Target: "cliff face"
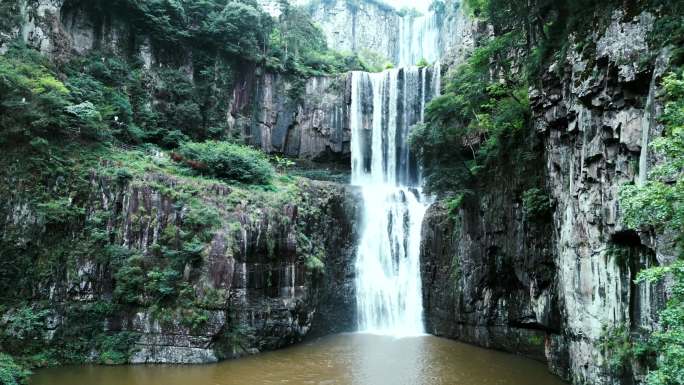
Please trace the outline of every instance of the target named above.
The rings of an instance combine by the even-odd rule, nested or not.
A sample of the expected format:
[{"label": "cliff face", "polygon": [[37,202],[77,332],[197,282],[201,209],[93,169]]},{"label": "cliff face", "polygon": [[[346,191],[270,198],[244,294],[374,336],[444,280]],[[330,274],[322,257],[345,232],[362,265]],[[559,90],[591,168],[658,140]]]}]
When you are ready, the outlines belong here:
[{"label": "cliff face", "polygon": [[[606,368],[610,352],[602,352],[597,346],[604,327],[610,328],[628,324],[633,333],[653,330],[664,297],[663,288],[633,284],[637,272],[645,267],[671,262],[675,257],[669,237],[641,234],[625,229],[618,201],[619,186],[628,182],[644,183],[649,168],[656,160],[648,149],[649,140],[660,135],[663,129],[655,120],[662,108],[658,100],[657,82],[665,70],[666,56],[658,56],[651,71],[638,67],[636,59],[650,54],[646,36],[653,24],[653,16],[646,13],[626,22],[622,13],[616,12],[606,32],[596,40],[596,58],[588,60],[571,54],[560,77],[548,76],[535,104],[538,131],[544,136],[549,151],[546,163],[549,188],[558,203],[554,217],[555,257],[559,270],[557,284],[559,297],[563,299],[564,330],[570,361],[570,376],[576,382],[612,383],[616,374]],[[640,377],[639,368],[635,365],[633,373],[622,373],[626,377]],[[625,258],[613,250],[624,250],[629,257]]]},{"label": "cliff face", "polygon": [[[68,232],[76,251],[82,242],[79,236],[93,227],[106,236],[108,246],[104,250],[123,250],[124,261],[94,247],[51,268],[53,258],[60,258],[57,251],[41,254],[43,280],[28,285],[33,303],[46,317],[42,337],[48,342],[65,336],[85,321],[79,309],[114,301],[120,305],[115,311],[89,321],[89,332],[98,330],[106,335],[134,336],[127,363],[201,363],[279,348],[302,340],[306,336],[353,330],[354,324],[354,304],[353,267],[359,199],[353,189],[330,183],[299,181],[295,190],[266,193],[250,193],[219,183],[208,183],[198,186],[194,180],[161,173],[149,173],[124,181],[93,171],[86,194],[84,227],[71,222]],[[1,206],[1,239],[17,248],[37,247],[62,228],[37,211],[21,186],[13,193],[3,193],[7,197]],[[163,277],[179,255],[195,248],[197,257],[184,263],[182,276]],[[144,285],[125,297],[121,290],[129,285],[138,268],[145,272]],[[106,362],[108,354],[95,348],[86,359]],[[208,217],[216,217],[219,221],[203,233],[197,226]],[[155,281],[177,294],[159,297]],[[4,316],[11,317],[21,310],[10,306]],[[3,180],[10,182],[13,177],[4,174]],[[0,326],[12,320],[3,317]]]},{"label": "cliff face", "polygon": [[[288,78],[282,75],[265,72],[259,67],[243,66],[230,75],[227,82],[214,84],[221,99],[216,102],[227,112],[220,118],[231,135],[243,137],[247,143],[260,147],[265,152],[309,160],[343,163],[348,163],[350,152],[350,136],[345,88],[346,75],[331,78],[315,77],[303,80]],[[133,30],[128,20],[117,14],[95,16],[82,3],[60,0],[16,1],[11,11],[16,14],[16,27],[9,26],[0,31],[0,53],[4,52],[13,39],[19,38],[57,62],[64,62],[77,55],[85,55],[95,51],[119,56],[123,58],[136,57],[142,64],[153,88],[161,82],[158,72],[173,67],[193,83],[195,74],[193,47],[181,47],[175,52],[168,52],[154,47],[144,32]]]},{"label": "cliff face", "polygon": [[234,130],[240,133],[251,144],[259,147],[267,153],[277,153],[301,159],[349,164],[351,151],[351,136],[348,107],[349,103],[348,74],[335,77],[315,77],[304,80],[303,84],[280,75],[247,72],[237,83],[234,89],[229,121]]},{"label": "cliff face", "polygon": [[594,38],[596,50],[585,57],[571,50],[566,59],[553,65],[544,75],[541,86],[531,91],[535,125],[542,155],[537,161],[541,177],[554,204],[552,217],[534,220],[527,217],[516,192],[517,181],[504,172],[493,180],[482,181],[481,194],[474,202],[465,202],[454,217],[440,204],[432,208],[424,225],[423,266],[424,295],[429,332],[482,345],[526,354],[548,362],[551,370],[574,383],[610,384],[639,382],[645,372],[638,362],[626,363],[625,369],[617,369],[608,363],[615,353],[601,347],[610,332],[624,327],[637,339],[655,327],[665,296],[663,287],[634,283],[637,272],[645,267],[671,262],[674,258],[671,239],[662,235],[641,234],[625,229],[618,201],[618,192],[623,183],[643,181],[650,165],[657,161],[647,148],[648,140],[661,134],[662,128],[655,121],[662,108],[658,100],[657,81],[664,71],[667,55],[663,53],[649,66],[638,67],[637,58],[651,54],[646,38],[654,19],[648,12],[627,20],[621,12],[616,12],[608,29]]},{"label": "cliff face", "polygon": [[[515,187],[503,177],[487,185],[488,191],[476,201],[466,202],[454,218],[441,202],[430,207],[423,226],[422,264],[421,273],[424,285],[423,296],[426,313],[426,326],[429,333],[457,339],[482,346],[524,354],[542,360],[546,358],[545,343],[556,344],[554,340],[546,337],[557,336],[561,329],[561,318],[558,298],[555,291],[557,268],[553,258],[552,239],[549,235],[549,223],[539,223],[525,216],[521,203],[515,201]],[[554,364],[562,365],[562,361]]]},{"label": "cliff face", "polygon": [[[418,17],[401,13],[389,6],[372,1],[351,2],[343,0],[317,2],[315,6],[310,7],[310,14],[325,34],[329,47],[339,51],[365,54],[374,53],[395,64],[414,65],[422,58],[427,59],[430,63],[439,57],[448,62],[462,57],[474,46],[475,21],[466,17],[463,7],[459,2],[452,0],[444,1],[444,7],[433,17],[428,15],[427,20],[422,20]],[[435,47],[422,47],[426,42],[424,36],[432,33],[436,35]],[[411,56],[407,51],[413,50],[421,53]],[[408,57],[415,60],[407,63],[401,62]],[[433,51],[436,57],[428,57]]]},{"label": "cliff face", "polygon": [[374,2],[322,1],[312,8],[310,13],[324,33],[329,46],[334,49],[343,52],[353,52],[368,51],[380,54],[386,59],[396,62],[399,56],[399,16],[394,9],[383,4],[379,4]]}]

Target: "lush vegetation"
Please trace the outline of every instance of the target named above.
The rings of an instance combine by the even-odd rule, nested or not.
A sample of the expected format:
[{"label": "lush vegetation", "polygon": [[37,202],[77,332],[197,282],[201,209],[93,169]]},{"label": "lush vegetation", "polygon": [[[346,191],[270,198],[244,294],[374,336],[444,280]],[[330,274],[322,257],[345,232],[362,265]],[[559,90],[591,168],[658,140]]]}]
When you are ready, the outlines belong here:
[{"label": "lush vegetation", "polygon": [[[263,236],[269,258],[278,257],[276,231],[287,225],[279,210],[286,204],[304,199],[293,178],[277,174],[265,154],[241,144],[241,139],[227,124],[233,83],[240,70],[253,70],[254,65],[283,74],[298,83],[310,76],[364,68],[356,55],[343,55],[328,50],[320,32],[304,12],[283,2],[283,15],[275,21],[250,0],[159,1],[92,1],[68,0],[63,10],[85,9],[99,29],[109,22],[106,15],[126,21],[130,34],[119,48],[101,44],[85,55],[51,61],[17,42],[0,58],[0,176],[5,182],[0,187],[0,212],[5,219],[20,210],[21,220],[0,223],[0,304],[0,383],[24,383],[29,371],[23,368],[86,362],[117,364],[127,362],[139,336],[133,332],[102,329],[106,320],[146,308],[161,324],[176,322],[193,330],[201,330],[209,320],[211,310],[226,308],[227,290],[200,286],[196,281],[206,257],[206,249],[219,225],[239,233],[240,224],[230,210],[241,203],[250,218],[269,213],[272,226]],[[128,218],[132,231],[144,231],[143,225],[157,214],[142,209],[129,217],[111,207],[104,207],[91,195],[100,183],[115,191],[127,188],[148,188],[169,200],[182,217],[165,227],[157,242],[147,250],[121,246],[122,219]],[[323,274],[325,258],[320,240],[303,237],[303,227],[297,224],[300,259],[312,275]],[[93,287],[93,299],[73,298],[71,285],[80,280],[83,263],[97,267],[97,272],[111,287]],[[148,36],[157,63],[146,63],[137,54],[141,36]],[[229,196],[219,203],[204,198],[205,192],[230,182]],[[16,2],[3,2],[0,6],[0,20],[11,25]],[[224,337],[228,343],[236,343],[243,331],[229,329]],[[287,171],[292,162],[279,158],[274,161],[281,172]],[[49,300],[52,294],[65,300],[57,306]]]},{"label": "lush vegetation", "polygon": [[[442,96],[435,99],[426,107],[426,123],[413,130],[411,141],[424,164],[427,187],[432,192],[454,194],[463,193],[470,194],[475,187],[476,177],[491,170],[490,166],[500,164],[501,157],[511,154],[510,150],[526,136],[530,115],[526,81],[519,73],[515,73],[508,54],[521,41],[516,34],[508,33],[494,39],[476,50],[467,62],[450,75]],[[493,57],[501,61],[501,82],[490,77],[490,63]],[[523,166],[524,158],[532,156],[529,148],[516,155],[516,166]]]},{"label": "lush vegetation", "polygon": [[0,383],[7,385],[17,385],[25,383],[25,382],[30,374],[30,372],[19,365],[15,363],[11,356],[4,353],[0,353]]},{"label": "lush vegetation", "polygon": [[[633,227],[646,227],[661,232],[665,231],[673,233],[680,253],[684,250],[684,179],[681,174],[684,169],[684,74],[680,69],[664,77],[663,84],[666,94],[666,107],[661,119],[666,127],[664,135],[653,141],[650,147],[662,157],[663,161],[650,171],[648,181],[644,186],[632,185],[625,186],[621,192],[621,203],[628,224]],[[648,382],[653,385],[684,384],[684,255],[680,254],[679,259],[669,266],[658,267],[645,270],[639,274],[638,281],[651,283],[669,277],[672,281],[671,296],[665,309],[660,314],[661,329],[653,334],[651,343],[658,348],[657,368],[648,374]]]},{"label": "lush vegetation", "polygon": [[267,157],[260,151],[227,142],[208,141],[203,143],[185,143],[178,149],[178,154],[174,156],[178,161],[182,161],[198,173],[229,181],[251,184],[268,184],[273,176],[274,171]]}]

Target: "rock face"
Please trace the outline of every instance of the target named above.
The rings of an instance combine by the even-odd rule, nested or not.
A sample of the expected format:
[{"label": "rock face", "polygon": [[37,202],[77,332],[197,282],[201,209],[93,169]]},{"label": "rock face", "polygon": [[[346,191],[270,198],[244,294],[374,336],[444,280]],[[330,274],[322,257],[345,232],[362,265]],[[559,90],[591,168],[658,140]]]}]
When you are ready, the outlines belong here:
[{"label": "rock face", "polygon": [[[538,131],[544,136],[549,152],[547,158],[548,185],[558,203],[554,218],[555,256],[559,270],[557,282],[559,297],[563,299],[564,330],[569,358],[570,376],[574,382],[613,383],[616,374],[607,369],[606,360],[610,354],[597,348],[603,327],[629,326],[632,332],[653,330],[658,308],[664,297],[662,288],[633,284],[636,274],[641,268],[673,261],[674,255],[668,237],[641,235],[624,228],[618,202],[619,187],[624,183],[644,181],[649,167],[655,160],[648,152],[649,139],[660,135],[663,129],[653,120],[662,108],[657,99],[656,81],[663,75],[664,64],[662,56],[656,61],[654,70],[639,69],[634,58],[647,54],[646,34],[652,26],[653,17],[646,12],[633,20],[623,21],[623,15],[617,11],[605,34],[597,40],[597,58],[593,64],[575,55],[570,56],[561,78],[549,75],[545,80],[544,88],[534,102]],[[632,250],[632,257],[622,262],[614,249]],[[638,368],[634,368],[634,373],[620,373],[627,377],[639,377]]]},{"label": "rock face", "polygon": [[[130,362],[198,363],[280,348],[302,340],[310,332],[317,335],[354,330],[354,308],[353,272],[348,269],[353,263],[356,238],[355,225],[358,211],[356,193],[349,188],[323,182],[303,182],[302,201],[271,208],[246,200],[223,214],[225,225],[215,233],[206,251],[206,258],[198,271],[189,270],[188,274],[200,301],[218,293],[224,305],[210,311],[206,324],[199,328],[188,327],[176,320],[166,324],[156,319],[149,309],[142,308],[120,319],[107,320],[112,324],[120,324],[121,331],[132,331],[142,334]],[[165,227],[182,217],[184,213],[176,211],[170,199],[147,185],[131,186],[118,190],[109,190],[106,183],[99,183],[101,196],[110,202],[123,202],[121,221],[112,225],[120,227],[121,242],[126,246],[144,250],[157,242],[155,235],[164,234]],[[312,243],[320,243],[325,269],[324,273],[313,271],[307,265],[306,256]],[[219,202],[231,191],[217,185],[209,190],[205,200]],[[180,182],[151,176],[159,182],[172,185]],[[307,237],[309,244],[303,242],[299,233]],[[141,233],[135,229],[148,229]]]},{"label": "rock face", "polygon": [[[160,253],[168,239],[178,239],[192,229],[198,215],[205,216],[214,211],[220,220],[209,235],[209,241],[200,245],[200,260],[184,265],[180,297],[191,295],[191,303],[165,305],[147,297],[147,289],[113,315],[108,315],[99,328],[109,333],[127,332],[136,336],[133,353],[127,360],[132,363],[204,363],[280,348],[302,340],[308,335],[320,335],[353,330],[355,326],[354,277],[353,263],[361,201],[353,188],[329,183],[300,180],[295,192],[268,193],[262,196],[236,191],[224,184],[210,182],[198,189],[194,181],[163,174],[150,173],[122,184],[120,180],[98,174],[92,176],[86,217],[96,218],[109,236],[109,244],[140,256],[141,266],[153,266],[161,259],[172,258]],[[93,252],[70,262],[64,271],[36,284],[33,298],[45,306],[47,300],[51,321],[46,324],[46,336],[52,335],[78,321],[71,310],[90,303],[109,302],[118,297],[114,290],[118,278],[109,259]],[[31,214],[19,194],[0,204],[0,238],[4,239],[21,222],[27,225],[25,242],[32,242],[49,230],[39,215]],[[187,189],[195,192],[194,206],[176,196]],[[145,288],[153,278],[149,270],[145,277]]]},{"label": "rock face", "polygon": [[[401,53],[412,45],[423,45],[422,34],[433,33],[437,36],[435,57],[461,57],[474,46],[473,32],[477,31],[472,20],[466,17],[460,3],[453,0],[445,1],[443,9],[422,30],[417,24],[421,23],[414,15],[406,15],[387,5],[374,1],[364,1],[352,2],[344,0],[319,1],[313,6],[309,7],[310,14],[322,30],[330,47],[341,52],[370,53],[378,54],[396,65],[402,62],[402,56],[406,57],[406,53]],[[430,61],[434,58],[422,56]],[[422,47],[413,47],[420,51]]]},{"label": "rock face", "polygon": [[9,13],[15,16],[17,21],[16,26],[12,26],[6,25],[0,26],[0,53],[2,53],[7,49],[7,45],[16,38],[20,38],[38,49],[42,52],[57,57],[61,56],[64,52],[65,44],[64,45],[65,36],[62,32],[59,26],[60,22],[60,10],[65,0],[33,0],[31,1],[20,1],[8,2]]},{"label": "rock face", "polygon": [[250,71],[238,81],[233,93],[233,101],[230,119],[234,130],[240,132],[249,143],[259,147],[267,153],[277,153],[308,160],[335,162],[349,164],[351,151],[350,147],[351,137],[348,106],[349,105],[348,74],[335,77],[311,77],[302,84],[298,84],[280,75]]},{"label": "rock face", "polygon": [[399,28],[400,18],[395,9],[384,4],[369,1],[353,2],[336,0],[334,1],[322,1],[310,10],[310,14],[323,31],[330,48],[343,52],[355,52],[368,51],[380,54],[386,59],[396,62],[399,56]]},{"label": "rock face", "polygon": [[661,135],[662,129],[654,120],[662,108],[658,99],[657,81],[663,73],[666,52],[657,59],[653,69],[634,66],[635,58],[649,53],[646,37],[654,18],[646,12],[629,21],[618,11],[604,34],[595,38],[596,55],[588,58],[572,51],[564,62],[554,64],[544,76],[542,87],[531,92],[536,130],[545,150],[539,164],[546,189],[555,204],[552,216],[543,220],[529,221],[514,193],[516,181],[501,175],[501,179],[482,181],[481,196],[474,202],[466,202],[451,218],[440,204],[432,208],[424,225],[423,274],[427,322],[430,332],[486,346],[525,354],[548,362],[551,370],[574,383],[609,384],[639,383],[644,373],[638,362],[628,362],[622,371],[608,364],[612,353],[600,347],[607,332],[624,326],[635,339],[653,329],[664,300],[664,287],[633,283],[637,273],[642,268],[673,261],[672,239],[662,235],[639,234],[625,228],[618,202],[619,186],[631,182],[642,183],[649,166],[656,161],[647,146],[649,139]]},{"label": "rock face", "polygon": [[466,202],[455,220],[449,216],[447,209],[441,204],[435,204],[429,209],[423,227],[422,266],[421,273],[424,285],[423,295],[426,312],[426,328],[429,333],[444,336],[487,347],[525,354],[541,360],[545,358],[545,346],[560,333],[560,311],[554,288],[556,273],[551,242],[548,232],[549,223],[540,224],[526,218],[521,205],[512,199],[514,186],[499,182],[499,189],[495,185],[477,202]]}]

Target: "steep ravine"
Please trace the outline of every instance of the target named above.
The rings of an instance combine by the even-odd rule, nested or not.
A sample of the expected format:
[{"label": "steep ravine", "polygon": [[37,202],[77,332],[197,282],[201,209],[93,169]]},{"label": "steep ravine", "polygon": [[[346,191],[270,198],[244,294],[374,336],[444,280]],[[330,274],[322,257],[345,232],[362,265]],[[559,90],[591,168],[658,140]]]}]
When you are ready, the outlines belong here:
[{"label": "steep ravine", "polygon": [[[528,356],[547,362],[552,372],[576,384],[628,384],[641,382],[645,371],[636,361],[620,373],[609,366],[610,353],[600,345],[605,331],[627,325],[637,338],[654,328],[665,297],[663,287],[632,283],[639,269],[673,260],[672,241],[667,236],[626,230],[617,196],[621,184],[638,180],[657,159],[647,151],[647,142],[663,132],[654,118],[662,109],[657,85],[668,56],[662,52],[652,69],[635,64],[638,58],[654,54],[646,39],[655,17],[647,12],[630,19],[617,11],[606,31],[594,37],[595,51],[583,56],[571,48],[564,58],[545,70],[543,78],[530,92],[535,128],[530,137],[537,143],[532,173],[554,204],[548,215],[531,216],[520,198],[524,184],[507,164],[478,182],[478,193],[453,211],[442,201],[429,208],[422,230],[421,266],[426,332]],[[203,246],[207,256],[198,267],[188,267],[186,276],[201,302],[212,303],[200,328],[156,321],[151,309],[141,306],[105,320],[104,330],[135,332],[137,350],[130,362],[206,362],[281,347],[312,336],[351,330],[355,327],[354,264],[361,201],[355,188],[302,180],[297,192],[297,203],[277,201],[277,191],[264,194],[278,204],[258,203],[220,183],[204,186],[197,199],[221,213],[220,225]],[[264,151],[304,159],[348,164],[351,157],[351,76],[315,77],[301,83],[251,67],[238,74],[225,102],[230,107],[225,119],[235,133]],[[89,182],[88,213],[103,212],[114,244],[144,255],[162,235],[184,220],[184,209],[170,192],[194,182],[174,175],[146,173],[122,182],[94,172]],[[24,8],[26,21],[21,29],[0,30],[0,54],[17,35],[56,61],[97,48],[121,48],[126,22],[115,18],[101,31],[79,10],[64,9],[62,0],[39,0]],[[112,273],[94,257],[62,271],[58,281],[35,288],[34,298],[55,304],[47,323],[47,337],[69,323],[64,304],[111,299]],[[339,47],[376,48],[389,56],[398,56],[395,35],[382,33],[393,16],[374,8],[363,14],[382,16],[382,22],[361,26],[354,23],[372,23],[373,19],[355,18],[351,25],[349,9],[338,4],[330,16],[323,5],[312,14],[332,27],[324,32],[340,37]],[[448,47],[442,73],[446,73],[471,50],[476,36],[486,34],[486,27],[467,18],[460,7],[443,27],[443,44]],[[49,230],[17,190],[1,203],[0,230],[25,231],[32,236],[45,237]],[[143,36],[136,36],[135,53],[151,73],[163,65]],[[325,257],[325,275],[305,266],[313,241]],[[366,33],[377,37],[366,47],[356,47]],[[15,175],[2,174],[5,186],[15,186]],[[178,67],[186,74],[193,74],[190,59]],[[354,28],[355,34],[333,31],[337,28]]]}]

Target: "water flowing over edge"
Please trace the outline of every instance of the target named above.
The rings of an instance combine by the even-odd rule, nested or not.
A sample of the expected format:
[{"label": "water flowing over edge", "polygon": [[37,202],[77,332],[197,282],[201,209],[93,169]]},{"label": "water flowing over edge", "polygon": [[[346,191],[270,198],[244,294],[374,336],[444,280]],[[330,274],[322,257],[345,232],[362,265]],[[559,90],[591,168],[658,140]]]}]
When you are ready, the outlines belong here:
[{"label": "water flowing over edge", "polygon": [[440,16],[433,12],[429,12],[421,16],[406,15],[401,18],[399,23],[398,62],[398,68],[405,68],[416,64],[423,59],[430,63],[437,63],[441,55],[440,39],[439,35],[440,31]]},{"label": "water flowing over edge", "polygon": [[424,334],[420,260],[421,225],[429,203],[420,188],[420,170],[408,144],[410,129],[424,120],[424,110],[428,101],[440,93],[440,68],[437,64],[429,68],[407,67],[373,74],[361,72],[352,73],[351,123],[352,135],[352,183],[361,187],[364,201],[363,227],[357,253],[356,268],[358,331],[395,336],[411,336]]}]

